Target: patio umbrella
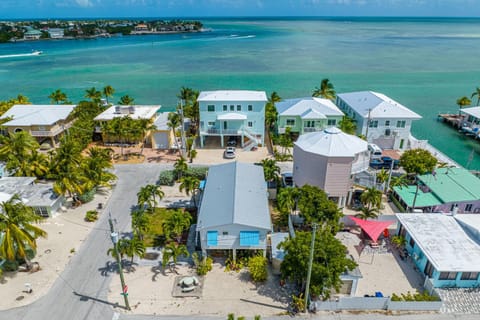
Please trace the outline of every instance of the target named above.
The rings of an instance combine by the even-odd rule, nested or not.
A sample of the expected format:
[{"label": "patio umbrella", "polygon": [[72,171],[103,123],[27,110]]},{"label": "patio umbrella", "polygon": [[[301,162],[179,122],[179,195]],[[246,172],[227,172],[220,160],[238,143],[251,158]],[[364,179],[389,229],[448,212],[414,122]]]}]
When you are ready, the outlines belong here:
[{"label": "patio umbrella", "polygon": [[350,219],[360,226],[363,231],[371,238],[373,242],[376,242],[381,233],[389,226],[395,222],[393,221],[379,221],[363,220],[355,217],[349,216]]}]

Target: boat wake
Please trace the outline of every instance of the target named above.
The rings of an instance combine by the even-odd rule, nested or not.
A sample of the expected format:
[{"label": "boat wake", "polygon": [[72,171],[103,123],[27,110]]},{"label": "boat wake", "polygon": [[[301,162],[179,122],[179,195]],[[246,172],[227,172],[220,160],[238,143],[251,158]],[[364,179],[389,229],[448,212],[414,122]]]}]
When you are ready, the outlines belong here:
[{"label": "boat wake", "polygon": [[21,57],[38,56],[40,55],[44,52],[40,51],[34,51],[30,53],[20,54],[2,55],[0,55],[0,58],[12,58]]}]

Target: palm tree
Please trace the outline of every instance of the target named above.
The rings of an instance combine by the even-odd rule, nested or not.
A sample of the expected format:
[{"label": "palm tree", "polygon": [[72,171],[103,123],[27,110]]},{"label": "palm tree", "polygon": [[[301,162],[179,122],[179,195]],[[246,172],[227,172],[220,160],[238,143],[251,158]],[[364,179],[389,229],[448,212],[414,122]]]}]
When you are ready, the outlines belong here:
[{"label": "palm tree", "polygon": [[273,159],[263,159],[261,162],[263,168],[265,181],[269,181],[269,182],[273,181],[277,178],[280,173],[280,169],[281,168],[276,165],[276,161]]},{"label": "palm tree", "polygon": [[21,162],[14,175],[19,177],[23,176],[32,177],[42,178],[46,176],[49,171],[49,164],[48,159],[46,155],[38,152],[37,150],[33,150],[29,156],[27,161]]},{"label": "palm tree", "polygon": [[299,189],[295,188],[282,188],[278,194],[277,197],[277,201],[279,209],[284,212],[290,212],[292,215],[296,207],[297,201],[300,195]]},{"label": "palm tree", "polygon": [[174,164],[174,170],[177,176],[177,179],[181,179],[183,175],[187,172],[188,168],[188,165],[185,159],[186,158],[181,157],[177,159]]},{"label": "palm tree", "polygon": [[39,236],[44,238],[48,235],[45,231],[32,224],[41,220],[39,216],[34,213],[32,208],[25,206],[18,194],[15,194],[10,200],[1,203],[0,206],[2,212],[0,215],[0,234],[4,234],[0,244],[0,255],[8,260],[13,261],[18,257],[23,258],[29,268],[31,265],[28,255],[28,248],[35,251],[37,247],[36,240]]},{"label": "palm tree", "polygon": [[360,209],[361,213],[355,215],[355,217],[357,217],[363,220],[372,219],[376,219],[378,216],[379,211],[378,208],[374,207],[371,208],[367,207],[363,207]]},{"label": "palm tree", "polygon": [[144,256],[146,249],[145,245],[142,240],[138,237],[135,236],[131,239],[124,239],[126,240],[124,245],[125,247],[125,252],[126,256],[131,258],[130,265],[131,266],[133,265],[133,261],[135,256],[139,256],[141,258]]},{"label": "palm tree", "polygon": [[184,245],[178,245],[174,243],[169,243],[164,247],[162,259],[162,265],[164,269],[171,259],[173,263],[173,269],[175,272],[176,268],[176,264],[179,257],[183,255],[184,256],[188,257],[189,253],[186,246]]},{"label": "palm tree", "polygon": [[137,208],[131,212],[131,225],[134,235],[143,240],[143,234],[147,232],[149,229],[149,222],[148,218],[145,214],[145,212],[144,208]]},{"label": "palm tree", "polygon": [[325,99],[334,100],[336,96],[336,92],[335,92],[333,84],[328,80],[330,79],[324,78],[326,79],[322,79],[320,86],[321,87],[316,87],[312,95],[314,97],[320,97]]},{"label": "palm tree", "polygon": [[390,187],[391,188],[395,187],[399,187],[401,190],[403,187],[407,187],[409,185],[408,181],[408,177],[407,174],[404,174],[400,176],[394,176],[391,178]]},{"label": "palm tree", "polygon": [[114,88],[109,85],[108,85],[103,88],[103,95],[105,96],[107,104],[109,104],[109,102],[108,98],[113,96],[114,92],[115,92]]},{"label": "palm tree", "polygon": [[65,103],[67,100],[67,95],[64,93],[59,89],[51,93],[48,97],[49,98],[50,98],[52,103],[58,104],[61,102]]},{"label": "palm tree", "polygon": [[183,176],[180,180],[179,191],[182,193],[184,189],[187,196],[193,195],[192,196],[195,208],[197,207],[196,198],[196,191],[199,189],[200,185],[200,181],[198,178],[191,176]]},{"label": "palm tree", "polygon": [[85,93],[85,97],[91,99],[93,102],[98,103],[100,102],[101,96],[102,95],[100,91],[96,90],[96,88],[94,87],[91,88],[86,90]]},{"label": "palm tree", "polygon": [[123,105],[132,105],[134,102],[134,98],[133,98],[128,95],[125,95],[121,97],[119,102],[118,103],[118,104]]},{"label": "palm tree", "polygon": [[479,106],[480,104],[480,87],[476,87],[476,88],[475,92],[472,93],[471,98],[473,99],[474,96],[477,96],[477,101],[476,105]]},{"label": "palm tree", "polygon": [[178,128],[181,124],[181,118],[179,114],[174,112],[172,112],[168,114],[168,119],[167,126],[172,129],[175,141],[175,144],[177,148],[179,151],[180,153],[180,148],[177,141],[176,132],[176,128]]},{"label": "palm tree", "polygon": [[381,205],[382,196],[382,192],[377,189],[374,187],[369,187],[364,191],[360,197],[361,202],[369,208],[370,208],[374,207],[379,209]]},{"label": "palm tree", "polygon": [[194,161],[192,160],[196,158],[198,152],[196,152],[198,151],[194,149],[192,150],[191,150],[189,155],[190,159],[191,160],[189,160],[191,164]]},{"label": "palm tree", "polygon": [[348,134],[355,134],[356,130],[356,125],[354,121],[350,118],[348,116],[344,115],[340,121],[339,120],[338,127],[339,129]]},{"label": "palm tree", "polygon": [[146,203],[148,205],[149,211],[153,213],[155,210],[157,203],[158,205],[157,198],[158,196],[159,202],[165,196],[164,192],[162,191],[160,186],[153,184],[149,184],[145,186],[140,188],[140,190],[137,194],[137,199],[138,205],[143,208]]},{"label": "palm tree", "polygon": [[381,170],[376,173],[376,182],[380,183],[384,186],[387,181],[389,177],[389,171],[388,171],[383,168]]},{"label": "palm tree", "polygon": [[[470,105],[471,104],[471,100],[468,97],[464,96],[460,98],[459,97],[456,102],[459,107],[459,109],[461,109],[465,107]],[[459,112],[460,114],[460,111]]]},{"label": "palm tree", "polygon": [[18,94],[17,97],[14,102],[16,104],[23,104],[23,105],[27,104],[31,104],[31,103],[28,98],[28,97],[25,96],[21,94]]},{"label": "palm tree", "polygon": [[117,177],[112,173],[107,170],[113,168],[111,160],[112,149],[107,149],[95,147],[92,147],[87,150],[87,157],[82,161],[81,166],[84,175],[87,180],[87,189],[92,189],[100,186],[107,187],[111,186],[110,182]]},{"label": "palm tree", "polygon": [[15,171],[23,165],[30,160],[31,155],[33,151],[37,149],[39,146],[37,142],[28,132],[24,131],[13,133],[9,133],[8,137],[1,137],[0,140],[2,144],[0,148],[0,160],[5,161],[7,170]]},{"label": "palm tree", "polygon": [[190,226],[191,219],[191,215],[187,212],[180,210],[175,210],[164,222],[162,226],[165,235],[167,239],[172,239],[174,238],[177,243],[180,243],[183,231]]},{"label": "palm tree", "polygon": [[278,117],[278,112],[276,108],[275,103],[280,102],[281,98],[276,91],[272,92],[269,98],[265,108],[265,123],[268,128],[273,129]]}]

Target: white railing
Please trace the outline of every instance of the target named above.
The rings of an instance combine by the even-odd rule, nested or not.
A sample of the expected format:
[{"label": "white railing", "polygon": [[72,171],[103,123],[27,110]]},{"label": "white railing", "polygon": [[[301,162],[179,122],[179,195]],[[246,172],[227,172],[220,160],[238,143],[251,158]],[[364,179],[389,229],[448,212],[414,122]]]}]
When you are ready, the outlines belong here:
[{"label": "white railing", "polygon": [[319,127],[304,127],[303,130],[305,133],[315,132],[322,131],[323,129]]},{"label": "white railing", "polygon": [[61,133],[66,130],[72,126],[72,123],[69,123],[64,125],[55,127],[50,130],[34,130],[30,131],[31,136],[36,137],[53,137]]},{"label": "white railing", "polygon": [[201,134],[212,135],[241,135],[241,130],[233,129],[224,129],[214,128],[211,128],[207,129],[202,129],[200,130]]}]

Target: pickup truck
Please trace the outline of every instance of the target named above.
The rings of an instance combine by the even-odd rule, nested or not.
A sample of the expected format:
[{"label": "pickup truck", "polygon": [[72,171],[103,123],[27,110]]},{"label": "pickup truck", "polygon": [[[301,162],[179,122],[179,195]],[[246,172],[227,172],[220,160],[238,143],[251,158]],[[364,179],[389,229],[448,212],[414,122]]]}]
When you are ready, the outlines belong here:
[{"label": "pickup truck", "polygon": [[390,169],[393,160],[393,169],[398,169],[400,161],[395,159],[393,159],[390,157],[384,156],[379,159],[371,159],[370,164],[369,164],[371,168],[376,169]]}]

